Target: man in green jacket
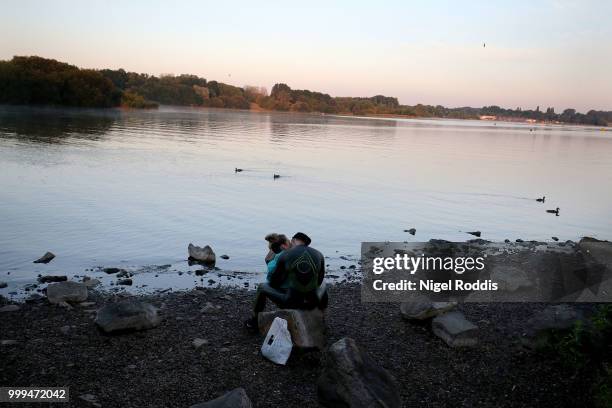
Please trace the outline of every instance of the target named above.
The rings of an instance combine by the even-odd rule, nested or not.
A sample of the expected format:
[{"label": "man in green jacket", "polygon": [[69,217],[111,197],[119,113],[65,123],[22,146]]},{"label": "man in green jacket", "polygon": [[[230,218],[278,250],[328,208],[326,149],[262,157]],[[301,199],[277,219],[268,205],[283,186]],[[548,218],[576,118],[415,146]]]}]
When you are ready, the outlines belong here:
[{"label": "man in green jacket", "polygon": [[268,282],[259,285],[257,291],[254,307],[253,316],[244,323],[247,328],[253,330],[257,329],[257,318],[259,313],[264,310],[267,298],[271,300],[278,306],[285,309],[303,309],[308,310],[318,308],[322,310],[327,307],[327,297],[326,288],[323,282],[325,271],[325,258],[318,250],[310,247],[311,240],[306,234],[299,232],[291,238],[292,248],[284,251],[277,257],[275,268],[268,272]]}]

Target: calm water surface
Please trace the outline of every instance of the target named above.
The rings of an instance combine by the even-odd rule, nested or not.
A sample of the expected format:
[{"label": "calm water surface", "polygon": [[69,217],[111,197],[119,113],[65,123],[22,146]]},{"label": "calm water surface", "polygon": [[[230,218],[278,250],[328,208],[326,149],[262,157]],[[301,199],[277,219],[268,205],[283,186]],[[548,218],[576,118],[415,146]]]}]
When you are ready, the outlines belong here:
[{"label": "calm water surface", "polygon": [[[9,293],[32,281],[38,274],[97,275],[89,268],[119,266],[135,271],[135,287],[189,287],[202,278],[187,273],[199,268],[185,264],[187,243],[210,244],[218,255],[228,254],[230,259],[217,262],[224,271],[240,271],[261,280],[266,233],[305,231],[313,238],[313,245],[329,256],[331,270],[356,263],[339,257],[358,258],[361,241],[420,241],[436,238],[463,240],[471,237],[460,231],[481,230],[485,239],[550,240],[550,236],[574,240],[584,235],[612,239],[612,133],[585,127],[527,125],[473,121],[372,119],[313,115],[179,108],[163,108],[157,111],[70,110],[0,107],[0,281],[10,282],[0,293]],[[31,263],[48,249],[58,256],[48,266]],[[561,207],[559,218],[546,213],[545,209]],[[413,226],[418,230],[414,237],[402,231]],[[535,197],[546,195],[546,204],[536,203]],[[225,282],[223,273],[212,280]],[[234,167],[245,169],[235,174]]]}]

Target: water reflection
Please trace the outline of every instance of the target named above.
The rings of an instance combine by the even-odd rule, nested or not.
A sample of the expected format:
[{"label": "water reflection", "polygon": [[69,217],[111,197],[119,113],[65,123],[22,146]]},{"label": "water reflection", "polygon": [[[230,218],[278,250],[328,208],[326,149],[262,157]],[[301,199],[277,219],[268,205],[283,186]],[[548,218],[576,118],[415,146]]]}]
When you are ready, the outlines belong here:
[{"label": "water reflection", "polygon": [[83,140],[98,141],[103,139],[108,131],[116,122],[119,117],[120,113],[112,110],[105,111],[97,110],[73,110],[46,108],[12,107],[0,107],[0,138],[13,138],[30,143],[38,143],[57,144],[66,143],[66,138],[74,138]]}]

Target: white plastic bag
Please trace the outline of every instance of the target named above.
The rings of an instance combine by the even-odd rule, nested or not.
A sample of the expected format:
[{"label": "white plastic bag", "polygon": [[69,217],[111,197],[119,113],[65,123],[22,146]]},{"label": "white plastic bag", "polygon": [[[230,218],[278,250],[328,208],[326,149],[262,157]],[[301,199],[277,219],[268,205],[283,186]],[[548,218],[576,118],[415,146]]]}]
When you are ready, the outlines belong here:
[{"label": "white plastic bag", "polygon": [[287,327],[287,321],[277,316],[272,323],[265,338],[261,351],[263,356],[275,363],[285,365],[290,355],[293,346],[290,333]]}]

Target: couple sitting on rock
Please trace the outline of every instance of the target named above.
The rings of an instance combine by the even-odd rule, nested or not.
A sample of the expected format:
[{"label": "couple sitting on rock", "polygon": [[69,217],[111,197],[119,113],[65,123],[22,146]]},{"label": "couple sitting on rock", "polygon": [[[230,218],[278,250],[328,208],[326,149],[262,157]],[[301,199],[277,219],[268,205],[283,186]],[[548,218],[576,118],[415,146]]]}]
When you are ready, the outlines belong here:
[{"label": "couple sitting on rock", "polygon": [[326,286],[323,282],[325,271],[325,261],[323,255],[315,249],[310,247],[311,240],[305,233],[297,232],[290,241],[284,234],[268,234],[265,239],[269,242],[269,252],[265,259],[267,266],[267,277],[266,282],[259,285],[257,290],[253,316],[245,322],[246,327],[251,330],[256,331],[258,326],[258,314],[264,310],[268,298],[279,307],[285,309],[302,309],[307,310],[318,308],[322,310],[326,308],[328,300]]}]

